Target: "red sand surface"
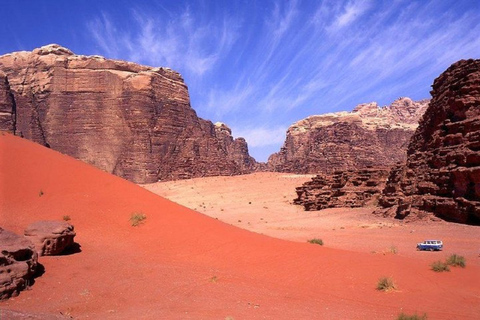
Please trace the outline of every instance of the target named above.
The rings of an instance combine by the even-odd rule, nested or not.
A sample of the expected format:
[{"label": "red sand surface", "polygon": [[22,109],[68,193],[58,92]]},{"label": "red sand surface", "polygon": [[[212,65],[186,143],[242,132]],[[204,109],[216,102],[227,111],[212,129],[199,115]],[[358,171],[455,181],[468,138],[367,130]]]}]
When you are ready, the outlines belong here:
[{"label": "red sand surface", "polygon": [[[77,231],[76,241],[81,245],[81,252],[63,256],[39,258],[46,270],[30,289],[11,299],[0,303],[0,308],[36,313],[62,314],[79,319],[352,319],[395,319],[400,312],[426,314],[431,319],[480,319],[480,266],[468,262],[465,269],[454,268],[448,273],[435,273],[429,269],[429,262],[409,256],[352,251],[278,239],[241,229],[173,203],[129,182],[102,172],[85,164],[17,137],[4,135],[0,137],[0,226],[19,233],[31,222],[43,219],[60,220],[68,214]],[[396,282],[399,290],[386,293],[375,290],[378,278],[390,275]],[[142,225],[133,228],[128,220],[134,212],[143,212],[147,217]],[[435,260],[444,257],[435,254]]]}]

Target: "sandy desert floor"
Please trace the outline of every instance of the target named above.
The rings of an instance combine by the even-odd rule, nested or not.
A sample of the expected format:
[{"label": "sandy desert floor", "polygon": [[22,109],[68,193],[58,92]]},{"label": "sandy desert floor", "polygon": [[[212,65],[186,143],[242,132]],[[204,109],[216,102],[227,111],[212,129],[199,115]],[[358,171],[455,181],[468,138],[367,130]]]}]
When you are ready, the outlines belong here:
[{"label": "sandy desert floor", "polygon": [[[4,319],[8,309],[42,315],[36,319],[45,319],[49,316],[84,319],[396,319],[401,312],[427,314],[429,319],[480,319],[480,266],[478,260],[478,228],[445,223],[429,224],[408,224],[372,217],[367,209],[305,212],[289,203],[294,195],[292,189],[307,178],[268,173],[234,177],[219,177],[155,184],[149,188],[184,205],[177,204],[134,184],[96,169],[81,162],[17,137],[0,134],[0,226],[20,234],[32,222],[39,220],[60,220],[67,214],[77,233],[76,240],[82,251],[73,254],[39,258],[45,270],[30,288],[16,297],[0,302],[0,318]],[[429,264],[453,252],[463,255],[467,258],[467,268],[452,268],[451,272],[437,273],[430,270]],[[443,238],[446,247],[444,252],[415,252],[415,243],[426,238]],[[394,291],[382,292],[375,289],[379,277],[392,277],[398,286]],[[148,217],[139,227],[133,227],[128,219],[139,211]],[[324,246],[306,243],[310,237],[323,238]],[[389,253],[393,244],[398,250],[397,254]]]},{"label": "sandy desert floor", "polygon": [[[299,175],[280,173],[255,173],[241,176],[213,177],[155,183],[142,186],[154,193],[199,212],[238,227],[277,238],[301,242],[314,238],[321,238],[327,247],[370,253],[385,254],[394,251],[399,255],[424,260],[431,260],[455,253],[463,255],[473,264],[480,265],[480,227],[444,222],[445,221],[407,222],[373,215],[374,207],[360,208],[336,208],[317,211],[304,211],[302,206],[293,205],[293,199],[296,198],[295,188],[310,180],[313,175]],[[443,252],[420,252],[416,250],[416,244],[427,239],[443,239],[445,247]]]}]

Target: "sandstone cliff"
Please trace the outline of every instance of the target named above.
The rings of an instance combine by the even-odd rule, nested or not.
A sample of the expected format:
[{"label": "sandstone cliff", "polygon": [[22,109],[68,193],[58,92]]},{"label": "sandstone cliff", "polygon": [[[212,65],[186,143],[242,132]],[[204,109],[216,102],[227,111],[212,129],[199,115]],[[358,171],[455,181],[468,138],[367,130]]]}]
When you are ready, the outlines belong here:
[{"label": "sandstone cliff", "polygon": [[381,211],[382,214],[395,216],[399,218],[417,219],[432,214],[446,220],[464,223],[480,224],[480,60],[462,60],[452,65],[434,81],[431,102],[408,147],[408,156],[406,165],[398,166],[391,171],[388,184],[379,203],[389,209]]},{"label": "sandstone cliff", "polygon": [[249,156],[245,139],[233,139],[230,130],[224,125],[217,126],[198,117],[190,105],[188,89],[179,73],[167,68],[154,68],[123,61],[106,59],[99,56],[82,56],[73,54],[70,50],[56,45],[50,45],[28,52],[18,52],[0,56],[0,91],[0,130],[9,131],[91,164],[106,171],[138,183],[148,183],[160,180],[215,175],[227,175],[251,172],[255,166],[255,160]]},{"label": "sandstone cliff", "polygon": [[411,136],[418,125],[418,121],[428,105],[428,100],[415,102],[408,98],[400,98],[389,106],[380,108],[376,103],[371,103],[358,105],[352,112],[340,112],[308,117],[295,123],[288,129],[286,140],[279,153],[273,154],[268,161],[268,168],[273,171],[302,173],[329,173],[338,170],[358,169],[381,165],[385,167],[391,166],[400,161],[405,161],[408,142]]},{"label": "sandstone cliff", "polygon": [[7,77],[4,73],[0,71],[0,131],[4,131],[12,133],[16,132],[15,131],[15,107],[13,95],[10,89]]}]

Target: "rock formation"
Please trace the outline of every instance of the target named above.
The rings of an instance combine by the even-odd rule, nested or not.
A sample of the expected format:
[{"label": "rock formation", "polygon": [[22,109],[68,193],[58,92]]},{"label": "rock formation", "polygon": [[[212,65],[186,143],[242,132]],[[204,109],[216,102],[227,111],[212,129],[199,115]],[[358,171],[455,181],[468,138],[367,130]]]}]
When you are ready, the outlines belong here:
[{"label": "rock formation", "polygon": [[4,131],[12,133],[16,132],[15,131],[15,106],[12,92],[11,92],[7,77],[4,73],[0,71],[0,131]]},{"label": "rock formation", "polygon": [[[67,49],[54,44],[27,52],[18,52],[0,56],[0,69],[6,76],[0,75],[0,130],[7,131],[14,130],[16,134],[91,164],[106,171],[138,183],[148,183],[160,180],[215,175],[227,175],[251,172],[255,166],[255,160],[248,155],[248,149],[244,139],[232,139],[229,128],[221,125],[217,128],[212,122],[200,119],[190,105],[188,89],[179,73],[167,68],[154,68],[123,61],[106,59],[102,57],[76,55]],[[15,122],[11,124],[3,119],[11,117],[11,113]],[[13,94],[13,102],[9,103],[8,90]]]},{"label": "rock formation", "polygon": [[395,216],[399,218],[417,219],[426,216],[433,215],[446,220],[463,223],[480,224],[480,60],[461,60],[451,66],[434,81],[431,102],[408,147],[407,165],[395,167],[390,174],[389,181],[380,200],[380,204],[388,209],[380,211],[382,214]]},{"label": "rock formation", "polygon": [[389,171],[387,169],[367,168],[365,169],[341,171],[334,172],[334,175],[318,175],[296,189],[298,197],[294,200],[294,204],[303,205],[306,211],[320,210],[335,207],[362,207],[368,205],[375,205],[385,185]]},{"label": "rock formation", "polygon": [[57,221],[37,221],[27,227],[24,233],[25,237],[31,241],[34,245],[37,253],[39,256],[50,255],[57,255],[62,253],[65,249],[74,244],[74,238],[76,234],[73,226],[65,222]]},{"label": "rock formation", "polygon": [[371,103],[358,105],[352,112],[340,112],[308,117],[295,123],[288,129],[286,140],[279,153],[273,154],[268,161],[268,169],[274,171],[300,173],[331,173],[337,170],[344,170],[364,168],[380,165],[385,166],[391,166],[400,161],[405,161],[408,142],[411,136],[418,125],[418,121],[426,108],[428,100],[415,102],[408,98],[400,98],[389,106],[380,108],[376,103]]},{"label": "rock formation", "polygon": [[32,281],[37,268],[37,259],[38,257],[33,245],[29,240],[12,232],[0,228],[0,300],[18,295],[20,291],[26,288]]}]

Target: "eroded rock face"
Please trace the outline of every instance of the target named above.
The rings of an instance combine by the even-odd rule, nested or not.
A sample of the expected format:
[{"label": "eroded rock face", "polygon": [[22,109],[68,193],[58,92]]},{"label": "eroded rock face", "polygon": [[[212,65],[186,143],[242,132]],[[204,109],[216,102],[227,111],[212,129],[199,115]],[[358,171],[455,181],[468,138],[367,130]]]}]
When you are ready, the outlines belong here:
[{"label": "eroded rock face", "polygon": [[356,170],[338,171],[331,175],[324,174],[318,175],[311,180],[303,184],[303,186],[296,188],[297,198],[293,200],[295,204],[304,206],[305,210],[310,211],[338,207],[362,207],[368,205],[375,205],[385,185],[388,174],[388,169],[366,168],[367,169]]},{"label": "eroded rock face", "polygon": [[26,238],[30,240],[34,245],[39,256],[50,255],[57,255],[62,253],[65,249],[74,244],[74,238],[76,234],[73,226],[65,222],[55,221],[37,221],[27,227],[24,234]]},{"label": "eroded rock face", "polygon": [[358,105],[352,112],[340,112],[308,117],[294,124],[288,129],[286,140],[279,153],[273,154],[268,161],[268,169],[274,171],[300,173],[331,173],[337,170],[361,169],[380,164],[384,166],[391,166],[400,161],[405,161],[408,142],[411,136],[418,125],[418,121],[427,107],[428,99],[416,102],[408,98],[400,98],[387,107],[380,108],[376,103],[371,103]]},{"label": "eroded rock face", "polygon": [[20,291],[26,288],[32,281],[37,268],[37,262],[38,256],[31,241],[28,240],[24,237],[0,228],[0,300],[9,298],[18,295]]},{"label": "eroded rock face", "polygon": [[15,106],[12,92],[11,92],[9,83],[6,74],[0,71],[0,131],[15,133]]},{"label": "eroded rock face", "polygon": [[431,215],[447,220],[463,223],[480,224],[480,60],[462,60],[452,65],[434,81],[431,102],[409,145],[406,165],[396,167],[392,172],[379,204],[388,209],[379,212],[385,215],[395,216],[399,218],[417,219]]},{"label": "eroded rock face", "polygon": [[124,61],[112,60],[97,56],[81,56],[57,45],[50,45],[28,52],[18,52],[0,56],[0,70],[6,74],[16,107],[16,134],[91,164],[101,169],[138,183],[149,183],[164,180],[214,175],[227,175],[251,172],[255,166],[255,160],[249,156],[245,140],[225,136],[225,132],[219,134],[215,124],[198,117],[190,105],[188,89],[179,73],[167,68],[154,68]]}]

